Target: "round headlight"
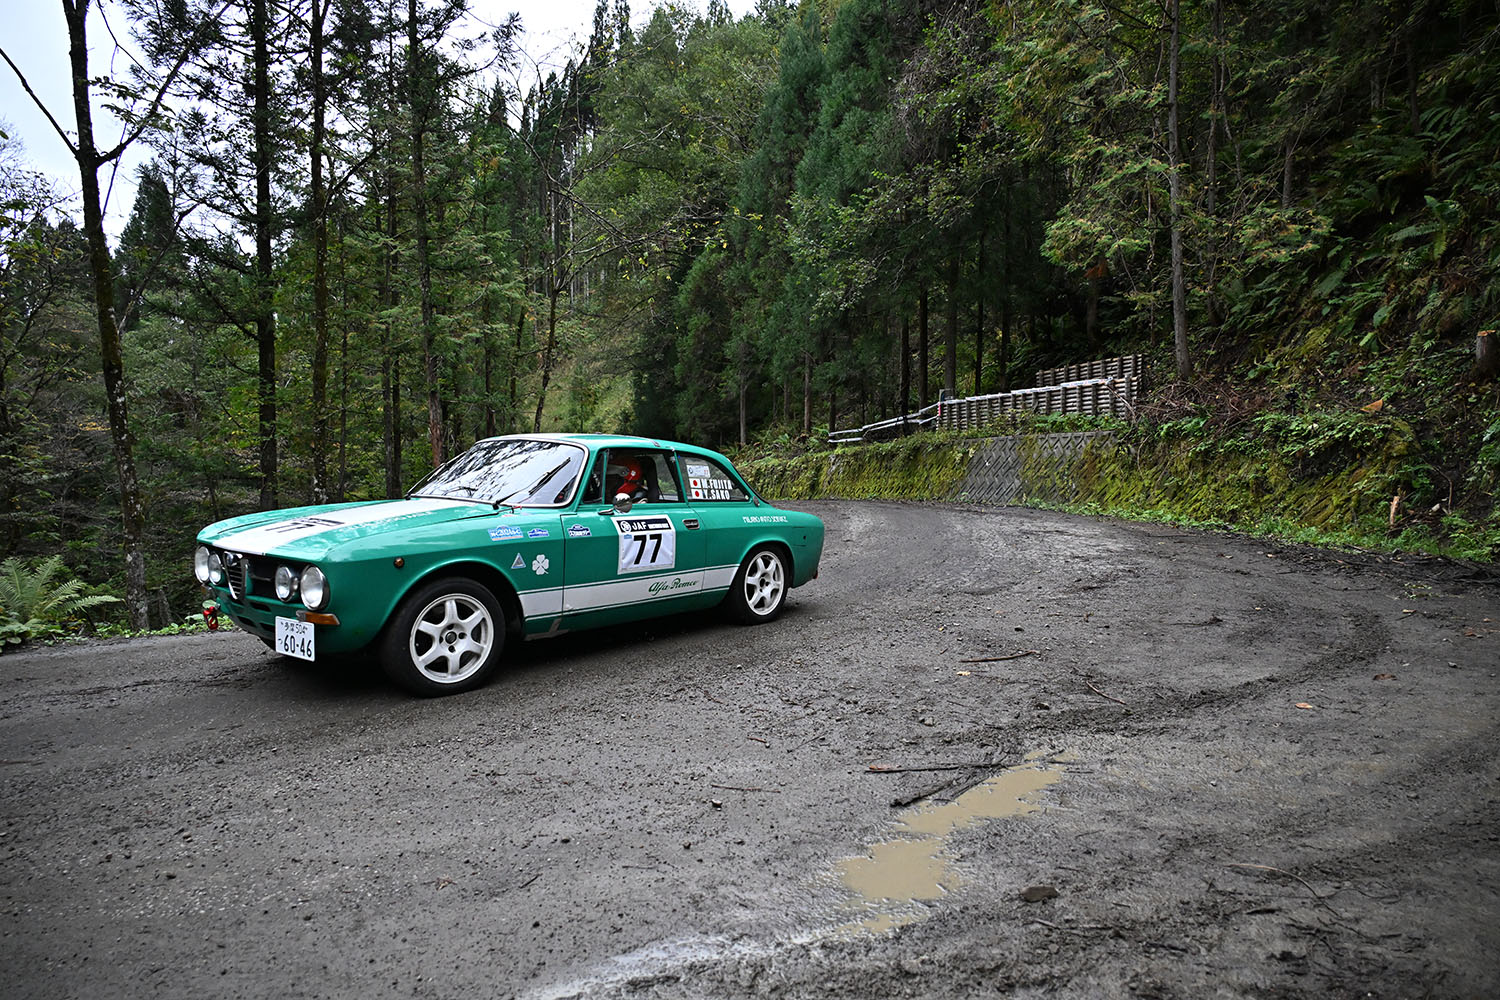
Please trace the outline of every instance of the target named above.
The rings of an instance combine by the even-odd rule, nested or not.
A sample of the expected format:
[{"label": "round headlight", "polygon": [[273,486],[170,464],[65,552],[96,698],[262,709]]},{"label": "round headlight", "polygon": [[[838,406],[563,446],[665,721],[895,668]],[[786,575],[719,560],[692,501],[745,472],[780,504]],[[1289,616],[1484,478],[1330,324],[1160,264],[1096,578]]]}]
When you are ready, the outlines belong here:
[{"label": "round headlight", "polygon": [[210,551],[207,558],[207,570],[209,581],[216,585],[223,584],[225,579],[224,565],[219,553]]},{"label": "round headlight", "polygon": [[303,603],[310,609],[317,610],[326,606],[329,599],[329,590],[325,576],[317,567],[309,565],[303,570],[300,577],[300,587]]},{"label": "round headlight", "polygon": [[289,602],[296,596],[299,586],[298,576],[290,566],[282,565],[276,569],[274,577],[274,585],[277,598],[284,602]]},{"label": "round headlight", "polygon": [[209,550],[204,546],[199,546],[194,553],[194,573],[197,580],[201,583],[208,583],[210,578],[209,571]]}]

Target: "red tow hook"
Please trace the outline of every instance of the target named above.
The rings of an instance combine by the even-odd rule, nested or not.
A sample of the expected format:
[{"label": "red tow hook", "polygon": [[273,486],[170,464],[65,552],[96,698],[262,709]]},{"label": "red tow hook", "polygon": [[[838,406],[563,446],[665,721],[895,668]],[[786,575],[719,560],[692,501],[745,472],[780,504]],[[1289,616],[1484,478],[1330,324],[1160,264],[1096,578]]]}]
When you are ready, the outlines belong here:
[{"label": "red tow hook", "polygon": [[215,601],[210,600],[204,600],[202,607],[202,613],[209,631],[216,631],[220,625],[218,619],[219,607]]}]

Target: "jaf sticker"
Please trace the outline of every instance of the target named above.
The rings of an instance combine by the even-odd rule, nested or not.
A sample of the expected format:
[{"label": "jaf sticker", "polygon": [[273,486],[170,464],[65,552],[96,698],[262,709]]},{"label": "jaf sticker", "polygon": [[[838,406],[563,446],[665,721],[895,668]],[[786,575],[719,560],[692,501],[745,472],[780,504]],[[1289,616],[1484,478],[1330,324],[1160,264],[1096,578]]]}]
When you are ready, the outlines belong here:
[{"label": "jaf sticker", "polygon": [[619,548],[618,573],[628,573],[670,569],[675,566],[675,531],[670,517],[616,518],[615,523],[619,532]]}]

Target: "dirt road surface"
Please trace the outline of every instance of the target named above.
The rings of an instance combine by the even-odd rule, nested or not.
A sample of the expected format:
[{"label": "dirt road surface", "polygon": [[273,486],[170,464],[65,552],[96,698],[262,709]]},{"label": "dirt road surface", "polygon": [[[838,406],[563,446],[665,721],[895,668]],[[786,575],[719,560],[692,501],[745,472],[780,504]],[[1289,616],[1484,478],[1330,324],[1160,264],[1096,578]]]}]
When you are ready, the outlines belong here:
[{"label": "dirt road surface", "polygon": [[682,618],[514,647],[511,669],[484,690],[451,699],[414,701],[359,662],[329,671],[275,658],[244,634],[97,643],[0,656],[0,994],[10,998],[398,997],[661,998],[1072,996],[1201,997],[1494,997],[1500,992],[1500,589],[1490,573],[1435,561],[1323,553],[1209,534],[1030,511],[821,502],[829,537],[820,580],[795,592],[781,621],[751,629]]}]

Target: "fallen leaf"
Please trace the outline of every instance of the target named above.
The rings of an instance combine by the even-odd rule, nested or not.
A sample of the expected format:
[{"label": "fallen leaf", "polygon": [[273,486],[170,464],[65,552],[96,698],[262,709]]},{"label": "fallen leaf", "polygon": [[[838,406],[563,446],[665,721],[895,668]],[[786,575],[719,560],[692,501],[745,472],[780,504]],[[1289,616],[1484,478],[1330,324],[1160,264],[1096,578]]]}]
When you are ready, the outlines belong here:
[{"label": "fallen leaf", "polygon": [[961,676],[966,677],[972,675],[972,671],[965,670],[961,670],[956,672],[957,676]]},{"label": "fallen leaf", "polygon": [[1303,702],[1295,703],[1295,708],[1303,710],[1311,710],[1315,708],[1315,706],[1309,703]]},{"label": "fallen leaf", "polygon": [[1396,675],[1388,673],[1381,673],[1374,676],[1374,680],[1378,681],[1395,679]]},{"label": "fallen leaf", "polygon": [[1402,609],[1402,614],[1412,614],[1416,613],[1416,609]]},{"label": "fallen leaf", "polygon": [[1366,405],[1361,408],[1363,412],[1372,413],[1379,412],[1383,407],[1383,397],[1382,399],[1378,399]]}]

